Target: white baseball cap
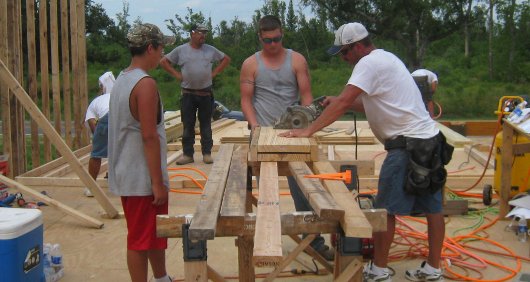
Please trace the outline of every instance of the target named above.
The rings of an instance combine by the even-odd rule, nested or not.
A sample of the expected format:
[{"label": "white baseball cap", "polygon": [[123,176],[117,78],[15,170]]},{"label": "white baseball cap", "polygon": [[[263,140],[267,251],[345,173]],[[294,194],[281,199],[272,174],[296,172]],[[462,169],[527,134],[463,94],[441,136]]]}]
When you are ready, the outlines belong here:
[{"label": "white baseball cap", "polygon": [[341,50],[343,46],[359,41],[367,37],[369,34],[365,27],[360,23],[354,22],[345,24],[338,28],[335,33],[335,37],[334,46],[328,49],[328,54],[332,55],[336,55]]}]

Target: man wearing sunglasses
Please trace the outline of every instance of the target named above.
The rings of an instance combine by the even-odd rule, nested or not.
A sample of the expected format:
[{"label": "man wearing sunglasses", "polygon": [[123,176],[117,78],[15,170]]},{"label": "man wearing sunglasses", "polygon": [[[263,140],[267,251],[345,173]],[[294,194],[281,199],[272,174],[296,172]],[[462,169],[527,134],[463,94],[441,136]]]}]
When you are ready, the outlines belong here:
[{"label": "man wearing sunglasses", "polygon": [[[228,65],[231,59],[225,54],[214,47],[205,43],[206,34],[209,30],[206,26],[193,24],[190,30],[190,42],[177,47],[160,60],[160,64],[165,70],[179,81],[181,86],[181,117],[183,124],[183,134],[182,138],[183,154],[176,162],[178,166],[194,162],[195,124],[197,115],[200,125],[201,143],[201,147],[203,158],[203,162],[209,164],[213,162],[211,155],[211,151],[213,144],[211,125],[214,97],[213,98],[212,80],[216,76]],[[178,65],[180,70],[178,72],[172,65]],[[212,72],[213,63],[217,63],[217,65]]]},{"label": "man wearing sunglasses", "polygon": [[[413,162],[417,166],[425,166],[424,162],[419,162],[416,158],[438,163],[442,158],[445,139],[441,134],[425,108],[418,88],[402,61],[392,53],[376,48],[372,43],[368,32],[362,24],[354,22],[343,25],[335,33],[335,44],[327,51],[331,55],[340,54],[343,60],[354,66],[352,74],[339,96],[327,98],[324,102],[325,108],[323,112],[308,128],[293,130],[288,134],[280,134],[285,137],[307,137],[335,121],[349,109],[366,113],[366,117],[373,132],[380,142],[384,144],[387,155],[381,168],[375,207],[387,209],[387,231],[374,233],[374,260],[365,266],[363,272],[363,281],[393,281],[387,266],[389,250],[393,241],[396,219],[395,215],[407,215],[413,212],[422,212],[426,214],[428,225],[429,256],[418,269],[406,271],[405,277],[412,281],[444,281],[441,269],[441,253],[445,230],[445,225],[442,212],[442,192],[431,177],[424,188],[424,192],[420,194],[418,190],[408,190],[412,182],[416,181],[413,169],[407,170]],[[417,155],[417,149],[424,149],[426,143],[430,144],[430,149]],[[448,161],[443,160],[443,164],[436,167],[436,171],[442,168]]]},{"label": "man wearing sunglasses", "polygon": [[[262,50],[257,52],[245,60],[242,66],[240,76],[241,108],[249,125],[252,130],[259,126],[272,126],[277,119],[286,111],[287,107],[299,101],[304,106],[310,105],[312,101],[309,72],[306,60],[300,53],[284,48],[282,44],[283,34],[280,20],[276,16],[267,15],[260,19],[258,36],[262,46]],[[297,211],[311,211],[311,207],[293,177],[288,177],[289,188]],[[323,237],[319,236],[310,244],[313,248],[328,260],[334,260],[334,250],[325,245]]]}]

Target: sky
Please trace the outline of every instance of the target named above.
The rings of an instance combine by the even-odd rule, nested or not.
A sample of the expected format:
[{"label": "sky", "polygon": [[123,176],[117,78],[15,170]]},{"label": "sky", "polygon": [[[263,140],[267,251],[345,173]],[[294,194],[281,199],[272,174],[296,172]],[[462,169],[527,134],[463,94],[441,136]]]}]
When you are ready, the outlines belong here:
[{"label": "sky", "polygon": [[[223,20],[229,22],[237,16],[238,19],[244,22],[250,23],[255,10],[260,9],[264,4],[265,0],[126,0],[129,4],[129,23],[140,17],[143,22],[156,24],[165,33],[170,33],[166,26],[165,19],[175,19],[175,14],[179,14],[183,18],[187,13],[187,7],[193,9],[194,13],[202,12],[207,20],[211,16],[213,28],[215,27]],[[107,15],[117,23],[116,14],[122,12],[123,8],[123,0],[93,0],[94,3],[101,4],[106,11]],[[296,13],[298,13],[300,0],[293,0],[293,5]],[[306,15],[310,15],[310,8],[304,8],[303,10]],[[290,2],[285,0],[287,4]]]}]

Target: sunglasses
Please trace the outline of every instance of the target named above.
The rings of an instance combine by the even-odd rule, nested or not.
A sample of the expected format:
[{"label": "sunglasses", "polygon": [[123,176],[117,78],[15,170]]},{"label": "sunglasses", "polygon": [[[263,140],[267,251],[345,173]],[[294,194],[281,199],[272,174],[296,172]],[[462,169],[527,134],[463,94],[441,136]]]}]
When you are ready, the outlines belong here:
[{"label": "sunglasses", "polygon": [[195,33],[199,33],[205,35],[209,32],[208,31],[202,30],[194,30],[191,32]]},{"label": "sunglasses", "polygon": [[268,44],[272,44],[273,42],[277,43],[281,41],[282,40],[282,36],[281,35],[273,38],[262,38],[263,43]]}]

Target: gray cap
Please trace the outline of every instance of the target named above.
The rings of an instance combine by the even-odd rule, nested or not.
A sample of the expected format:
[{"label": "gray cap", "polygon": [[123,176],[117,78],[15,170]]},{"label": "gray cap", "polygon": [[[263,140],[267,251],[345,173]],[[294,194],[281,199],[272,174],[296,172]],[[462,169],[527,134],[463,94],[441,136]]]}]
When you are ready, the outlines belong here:
[{"label": "gray cap", "polygon": [[144,46],[149,43],[156,42],[159,44],[164,45],[172,44],[176,39],[172,36],[165,36],[156,25],[146,23],[136,25],[131,29],[127,35],[128,43],[128,47],[140,47]]},{"label": "gray cap", "polygon": [[202,24],[192,24],[190,28],[190,32],[193,31],[204,31],[208,32],[209,31],[208,27]]}]

